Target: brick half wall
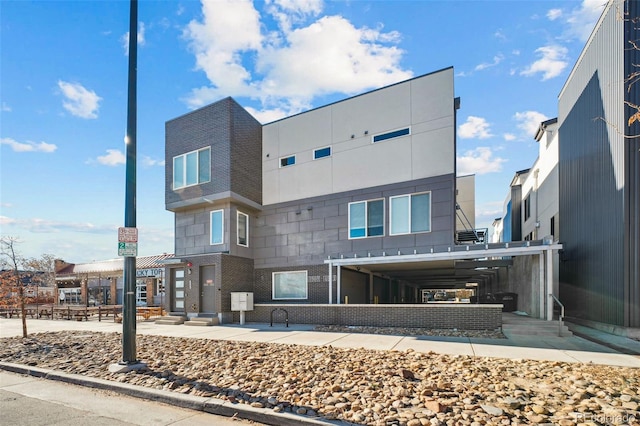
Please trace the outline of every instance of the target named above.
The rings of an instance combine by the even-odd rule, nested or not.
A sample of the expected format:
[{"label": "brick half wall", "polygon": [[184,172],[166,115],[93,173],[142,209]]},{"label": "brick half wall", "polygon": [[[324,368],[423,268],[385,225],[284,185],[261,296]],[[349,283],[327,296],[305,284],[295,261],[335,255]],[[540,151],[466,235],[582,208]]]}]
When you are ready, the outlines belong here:
[{"label": "brick half wall", "polygon": [[[274,323],[285,323],[285,314],[281,309],[287,310],[290,324],[338,325],[353,326],[395,327],[472,330],[493,330],[500,329],[502,325],[502,304],[419,304],[401,305],[397,304],[383,305],[373,305],[369,304],[355,305],[319,304],[309,305],[283,304],[254,304],[254,310],[245,313],[246,322],[270,323],[272,310],[276,309],[273,315]],[[234,322],[239,322],[239,312],[234,312]]]}]

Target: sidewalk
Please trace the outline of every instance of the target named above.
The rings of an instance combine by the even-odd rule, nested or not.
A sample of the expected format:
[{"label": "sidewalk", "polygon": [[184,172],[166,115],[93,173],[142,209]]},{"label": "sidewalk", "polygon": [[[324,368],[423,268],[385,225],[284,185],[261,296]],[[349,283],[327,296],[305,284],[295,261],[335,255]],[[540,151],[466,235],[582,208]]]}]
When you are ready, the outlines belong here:
[{"label": "sidewalk", "polygon": [[127,396],[126,392],[119,392],[118,383],[110,390],[97,390],[89,377],[83,386],[76,386],[57,380],[47,380],[30,375],[26,376],[0,371],[0,411],[2,415],[2,425],[50,425],[83,426],[90,424],[94,426],[128,426],[132,425],[183,426],[203,426],[207,425],[234,426],[244,426],[257,423],[228,416],[221,416],[191,409],[183,408],[184,404],[169,404]]},{"label": "sidewalk", "polygon": [[[564,337],[532,335],[511,335],[505,327],[504,333],[507,339],[492,339],[456,337],[410,336],[324,332],[313,331],[313,325],[290,325],[288,328],[281,324],[271,327],[267,324],[228,325],[204,327],[191,327],[183,325],[158,325],[152,322],[138,322],[136,332],[140,334],[179,337],[305,345],[312,346],[328,346],[347,348],[365,348],[379,350],[403,350],[412,349],[419,352],[431,352],[442,354],[518,359],[544,360],[564,362],[590,363],[597,364],[640,368],[640,357],[634,355],[621,353],[611,348],[577,336]],[[34,319],[27,319],[28,334],[51,331],[77,330],[107,332],[122,332],[122,325],[108,320],[100,322],[96,320],[83,321]],[[22,332],[21,320],[0,318],[0,337],[21,336]],[[615,336],[593,330],[592,334],[601,334],[605,338],[615,339],[618,345],[631,348],[640,346],[640,342]]]}]

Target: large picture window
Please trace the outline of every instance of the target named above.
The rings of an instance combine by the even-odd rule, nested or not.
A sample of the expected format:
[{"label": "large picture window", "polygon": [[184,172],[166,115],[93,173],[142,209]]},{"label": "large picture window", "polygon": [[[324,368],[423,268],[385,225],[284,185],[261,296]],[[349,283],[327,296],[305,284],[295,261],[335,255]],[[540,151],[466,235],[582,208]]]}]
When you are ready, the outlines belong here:
[{"label": "large picture window", "polygon": [[414,194],[390,197],[390,235],[399,235],[413,233],[427,232],[431,231],[430,193]]},{"label": "large picture window", "polygon": [[249,237],[248,233],[249,219],[248,215],[238,211],[237,214],[237,244],[241,246],[248,247],[248,237]]},{"label": "large picture window", "polygon": [[363,238],[375,236],[384,236],[384,199],[374,200],[349,203],[349,239]]},{"label": "large picture window", "polygon": [[180,155],[173,158],[173,188],[176,189],[199,184],[209,182],[211,178],[210,155],[210,148],[206,148]]},{"label": "large picture window", "polygon": [[291,271],[287,272],[273,272],[272,277],[272,299],[307,299],[308,297],[307,271]]},{"label": "large picture window", "polygon": [[216,210],[211,212],[210,224],[211,232],[211,245],[224,244],[224,210]]}]

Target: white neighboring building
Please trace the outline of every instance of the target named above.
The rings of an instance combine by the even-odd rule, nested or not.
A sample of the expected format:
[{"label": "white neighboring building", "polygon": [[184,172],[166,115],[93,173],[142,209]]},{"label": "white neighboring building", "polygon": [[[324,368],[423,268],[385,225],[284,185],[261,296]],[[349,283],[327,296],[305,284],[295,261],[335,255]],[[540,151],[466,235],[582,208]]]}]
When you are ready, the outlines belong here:
[{"label": "white neighboring building", "polygon": [[539,145],[539,155],[531,168],[519,171],[515,175],[510,185],[510,190],[504,204],[503,217],[494,221],[494,233],[492,238],[493,242],[526,241],[539,240],[552,236],[552,241],[556,241],[558,233],[559,191],[558,174],[558,129],[557,118],[541,122],[535,138]]}]

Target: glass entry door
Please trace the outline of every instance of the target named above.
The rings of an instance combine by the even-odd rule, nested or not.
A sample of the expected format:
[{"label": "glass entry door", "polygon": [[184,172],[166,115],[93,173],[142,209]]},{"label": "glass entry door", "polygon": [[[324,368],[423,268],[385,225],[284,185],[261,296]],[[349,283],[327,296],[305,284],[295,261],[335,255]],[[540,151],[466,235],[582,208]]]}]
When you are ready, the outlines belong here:
[{"label": "glass entry door", "polygon": [[172,311],[179,312],[184,312],[185,296],[185,274],[184,269],[180,268],[181,269],[172,269],[172,288],[173,292],[172,297]]}]

